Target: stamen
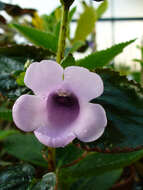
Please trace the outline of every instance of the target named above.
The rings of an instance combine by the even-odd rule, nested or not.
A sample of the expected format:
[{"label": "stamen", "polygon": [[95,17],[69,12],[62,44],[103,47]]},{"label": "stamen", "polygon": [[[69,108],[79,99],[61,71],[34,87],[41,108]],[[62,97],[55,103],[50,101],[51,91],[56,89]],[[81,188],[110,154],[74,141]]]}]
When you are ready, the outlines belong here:
[{"label": "stamen", "polygon": [[66,91],[60,90],[56,93],[60,96],[66,97],[71,95],[72,94]]}]

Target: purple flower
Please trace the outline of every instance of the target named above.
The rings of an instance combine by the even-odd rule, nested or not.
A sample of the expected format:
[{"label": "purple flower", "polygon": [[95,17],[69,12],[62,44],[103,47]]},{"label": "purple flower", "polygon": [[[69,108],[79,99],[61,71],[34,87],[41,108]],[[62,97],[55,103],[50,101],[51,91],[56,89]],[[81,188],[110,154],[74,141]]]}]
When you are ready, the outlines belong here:
[{"label": "purple flower", "polygon": [[47,146],[54,147],[63,147],[69,143],[74,139],[77,138],[85,142],[89,142],[93,141],[97,139],[103,134],[105,127],[107,123],[106,115],[104,109],[100,105],[96,104],[89,103],[90,100],[99,96],[103,93],[103,83],[100,76],[84,68],[76,66],[72,66],[68,67],[64,70],[60,65],[53,61],[44,60],[39,63],[37,62],[31,64],[27,70],[24,80],[26,86],[33,90],[36,95],[23,95],[17,99],[13,107],[13,118],[15,123],[17,127],[26,132],[33,131],[35,135],[39,141]]}]

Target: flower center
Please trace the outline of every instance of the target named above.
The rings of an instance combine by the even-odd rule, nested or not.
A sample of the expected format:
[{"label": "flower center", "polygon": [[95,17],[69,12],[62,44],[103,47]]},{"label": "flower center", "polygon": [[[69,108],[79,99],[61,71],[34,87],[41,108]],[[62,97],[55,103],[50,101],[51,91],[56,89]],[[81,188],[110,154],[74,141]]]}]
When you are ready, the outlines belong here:
[{"label": "flower center", "polygon": [[75,120],[78,116],[80,108],[79,104],[78,99],[73,93],[71,93],[64,91],[58,91],[57,93],[53,93],[49,95],[49,97],[47,101],[48,117],[49,120],[51,124],[57,126],[62,127],[70,125],[71,123],[75,121]]}]

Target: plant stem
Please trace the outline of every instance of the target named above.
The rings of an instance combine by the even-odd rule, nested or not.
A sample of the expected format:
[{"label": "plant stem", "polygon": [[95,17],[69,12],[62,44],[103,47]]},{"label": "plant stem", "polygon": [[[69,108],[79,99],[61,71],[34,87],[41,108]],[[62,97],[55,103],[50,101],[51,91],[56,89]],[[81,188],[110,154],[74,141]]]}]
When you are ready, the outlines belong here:
[{"label": "plant stem", "polygon": [[60,29],[59,39],[58,44],[58,48],[56,61],[59,63],[61,62],[61,61],[64,57],[65,48],[66,42],[67,32],[68,22],[68,18],[69,6],[67,6],[63,4],[62,7],[62,17]]},{"label": "plant stem", "polygon": [[56,168],[55,157],[55,148],[48,147],[48,160],[47,158],[48,164],[48,172],[54,172]]}]

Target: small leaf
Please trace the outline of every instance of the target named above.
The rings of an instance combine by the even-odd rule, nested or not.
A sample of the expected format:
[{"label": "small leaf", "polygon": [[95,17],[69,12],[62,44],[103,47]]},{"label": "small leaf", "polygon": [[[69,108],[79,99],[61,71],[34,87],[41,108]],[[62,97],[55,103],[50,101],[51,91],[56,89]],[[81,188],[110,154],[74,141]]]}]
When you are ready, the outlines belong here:
[{"label": "small leaf", "polygon": [[48,49],[56,53],[57,49],[58,40],[57,39],[53,34],[46,32],[41,31],[37,29],[27,26],[15,24],[10,25],[23,35],[31,42],[36,45],[42,47],[46,49]]},{"label": "small leaf", "polygon": [[75,13],[77,8],[75,7],[73,7],[69,13],[68,23],[69,22],[70,23],[71,22],[73,17]]},{"label": "small leaf", "polygon": [[93,7],[90,6],[86,6],[84,12],[81,14],[77,24],[77,26],[74,39],[73,42],[74,43],[78,41],[85,41],[85,40],[89,34],[93,31],[95,25],[96,17],[96,12]]},{"label": "small leaf", "polygon": [[73,56],[71,55],[73,54],[70,54],[64,58],[61,63],[61,65],[65,68],[66,67],[75,65],[75,60]]},{"label": "small leaf", "polygon": [[119,73],[106,69],[96,70],[96,72],[102,77],[104,84],[104,92],[102,96],[91,101],[93,103],[97,103],[103,106],[106,112],[108,121],[107,126],[103,135],[97,140],[93,142],[89,143],[84,143],[80,142],[81,146],[87,150],[91,151],[112,152],[125,152],[137,150],[143,148],[143,135],[142,137],[143,129],[143,88],[138,84],[132,81],[128,81],[126,77],[118,75]]},{"label": "small leaf", "polygon": [[133,59],[133,61],[140,63],[141,67],[143,67],[143,60],[141,59]]},{"label": "small leaf", "polygon": [[105,66],[113,60],[116,56],[122,52],[124,48],[135,41],[136,40],[132,40],[130,41],[129,41],[122,43],[117,44],[105,50],[98,51],[89,55],[86,57],[82,59],[77,60],[76,63],[77,66],[81,66],[92,70],[93,69],[99,68]]},{"label": "small leaf", "polygon": [[96,10],[97,21],[100,17],[101,19],[101,17],[107,9],[108,7],[108,1],[106,0],[104,0]]},{"label": "small leaf", "polygon": [[6,140],[5,138],[4,144],[4,148],[7,153],[14,156],[19,159],[41,166],[46,166],[47,168],[47,162],[43,159],[42,154],[41,152],[44,147],[36,138],[35,136],[30,134],[26,135],[20,134],[10,135]]},{"label": "small leaf", "polygon": [[6,168],[2,171],[0,173],[0,182],[1,180],[0,186],[0,190],[23,190],[27,189],[28,186],[33,177],[34,177],[35,173],[35,169],[31,165],[27,164],[23,164],[23,165],[10,166]]},{"label": "small leaf", "polygon": [[56,175],[53,173],[52,172],[45,174],[42,178],[42,180],[35,185],[31,190],[54,190],[55,189],[56,181]]},{"label": "small leaf", "polygon": [[56,9],[49,15],[42,15],[43,23],[44,23],[44,27],[45,31],[49,32],[53,34],[53,33],[55,29],[55,27],[59,21],[57,20],[56,15]]},{"label": "small leaf", "polygon": [[25,72],[21,72],[19,76],[17,77],[16,81],[19,86],[25,86],[24,81]]}]

